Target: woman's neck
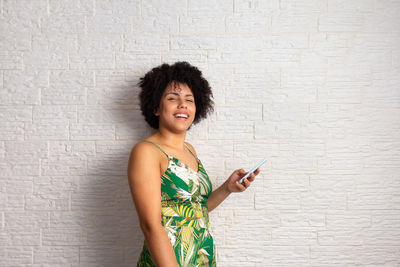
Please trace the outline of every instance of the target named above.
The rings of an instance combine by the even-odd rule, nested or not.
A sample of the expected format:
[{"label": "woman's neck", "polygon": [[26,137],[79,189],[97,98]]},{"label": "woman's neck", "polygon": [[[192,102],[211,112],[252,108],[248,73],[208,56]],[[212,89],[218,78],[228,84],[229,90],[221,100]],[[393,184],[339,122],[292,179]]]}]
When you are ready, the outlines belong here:
[{"label": "woman's neck", "polygon": [[181,133],[175,133],[168,131],[164,129],[158,129],[156,133],[152,137],[155,138],[159,140],[163,143],[169,146],[174,149],[180,150],[184,151],[184,144],[186,136],[186,131],[185,131]]}]

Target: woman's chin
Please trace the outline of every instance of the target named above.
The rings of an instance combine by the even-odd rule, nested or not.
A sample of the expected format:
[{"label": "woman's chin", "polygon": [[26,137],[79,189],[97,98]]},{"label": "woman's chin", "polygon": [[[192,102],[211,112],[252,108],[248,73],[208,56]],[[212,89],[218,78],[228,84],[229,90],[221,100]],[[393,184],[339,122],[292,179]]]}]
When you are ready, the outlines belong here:
[{"label": "woman's chin", "polygon": [[180,134],[185,132],[190,129],[191,124],[187,124],[189,125],[172,125],[168,127],[161,127],[159,128],[163,128],[175,133],[179,133]]},{"label": "woman's chin", "polygon": [[176,128],[176,132],[182,133],[180,132],[186,132],[190,127],[190,125],[186,125],[188,126],[180,127],[176,127],[175,130]]},{"label": "woman's chin", "polygon": [[186,131],[190,129],[193,122],[182,122],[184,121],[177,123],[172,123],[167,125],[161,126],[160,124],[160,128],[165,128],[175,133],[181,133]]}]

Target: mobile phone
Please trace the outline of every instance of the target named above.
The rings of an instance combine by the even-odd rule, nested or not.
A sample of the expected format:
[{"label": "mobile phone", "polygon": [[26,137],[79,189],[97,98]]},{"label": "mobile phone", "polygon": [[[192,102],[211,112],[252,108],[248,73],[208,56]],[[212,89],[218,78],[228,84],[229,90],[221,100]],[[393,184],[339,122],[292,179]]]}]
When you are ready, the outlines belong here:
[{"label": "mobile phone", "polygon": [[242,183],[244,179],[248,177],[249,175],[255,171],[267,161],[267,158],[264,158],[263,160],[258,163],[255,167],[248,172],[247,173],[246,175],[242,177],[239,181],[239,183]]}]

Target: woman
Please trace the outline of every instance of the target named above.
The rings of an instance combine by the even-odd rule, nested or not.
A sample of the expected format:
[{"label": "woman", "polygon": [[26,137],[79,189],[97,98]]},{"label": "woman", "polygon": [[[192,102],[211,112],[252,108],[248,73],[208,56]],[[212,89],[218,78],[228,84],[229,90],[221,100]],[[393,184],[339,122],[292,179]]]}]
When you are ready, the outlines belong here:
[{"label": "woman", "polygon": [[139,84],[142,89],[140,94],[141,110],[147,123],[156,130],[154,134],[139,142],[132,148],[128,168],[128,173],[130,188],[145,238],[143,247],[137,266],[216,266],[215,257],[215,248],[210,230],[208,212],[214,209],[233,192],[241,192],[246,189],[259,173],[259,168],[241,183],[237,181],[247,173],[243,169],[235,170],[230,176],[220,187],[213,191],[210,180],[201,162],[197,157],[194,147],[185,141],[187,131],[191,125],[197,123],[206,117],[213,109],[213,105],[211,88],[198,69],[186,62],[178,62],[172,65],[164,64],[151,70],[141,79]]}]

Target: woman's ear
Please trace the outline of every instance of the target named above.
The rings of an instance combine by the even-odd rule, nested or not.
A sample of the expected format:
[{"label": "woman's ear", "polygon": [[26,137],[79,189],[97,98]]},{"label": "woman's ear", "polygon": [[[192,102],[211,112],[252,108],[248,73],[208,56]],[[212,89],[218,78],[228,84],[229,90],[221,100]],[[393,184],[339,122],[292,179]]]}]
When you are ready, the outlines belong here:
[{"label": "woman's ear", "polygon": [[159,116],[159,108],[157,108],[154,112],[155,117],[156,116]]}]

